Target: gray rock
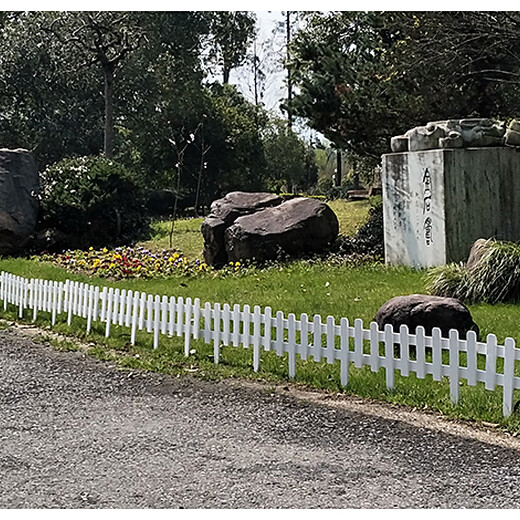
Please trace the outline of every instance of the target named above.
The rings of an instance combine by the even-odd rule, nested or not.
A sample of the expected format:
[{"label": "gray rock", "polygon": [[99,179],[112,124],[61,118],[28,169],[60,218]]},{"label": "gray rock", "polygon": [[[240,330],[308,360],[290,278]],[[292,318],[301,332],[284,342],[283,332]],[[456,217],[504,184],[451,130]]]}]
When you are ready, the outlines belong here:
[{"label": "gray rock", "polygon": [[21,149],[14,150],[0,149],[0,255],[8,255],[21,252],[29,243],[36,226],[39,206],[37,196],[39,189],[38,171],[34,158],[28,151]]},{"label": "gray rock", "polygon": [[260,261],[274,259],[281,253],[291,256],[298,255],[305,252],[319,252],[324,250],[337,238],[339,227],[337,218],[333,211],[324,203],[315,199],[305,198],[295,198],[273,208],[268,208],[254,214],[238,218],[224,233],[226,251],[229,261],[249,260],[253,259]]},{"label": "gray rock", "polygon": [[482,238],[475,241],[471,248],[466,264],[466,268],[469,270],[475,267],[479,262],[486,250],[486,247],[489,242],[489,239],[484,239]]},{"label": "gray rock", "polygon": [[224,232],[228,227],[234,223],[237,218],[256,212],[268,207],[272,207],[283,203],[283,198],[274,194],[259,192],[255,193],[243,192],[230,192],[223,198],[213,202],[210,209],[210,214],[202,223],[201,230],[204,240],[204,250],[203,254],[206,263],[213,266],[220,267],[229,261],[227,255],[224,240]]},{"label": "gray rock", "polygon": [[377,312],[375,319],[381,331],[386,324],[391,324],[394,330],[399,332],[399,327],[404,324],[408,326],[410,333],[414,333],[418,325],[424,326],[426,335],[431,335],[433,327],[439,327],[443,337],[448,337],[450,329],[458,329],[459,337],[465,338],[468,331],[473,330],[479,335],[479,328],[475,323],[467,307],[457,299],[444,297],[416,294],[395,297],[385,303]]},{"label": "gray rock", "polygon": [[505,144],[508,146],[520,146],[520,120],[513,119],[510,123],[507,129],[505,136]]},{"label": "gray rock", "polygon": [[259,192],[243,192],[237,191],[228,193],[224,198],[214,201],[211,205],[210,212],[210,216],[219,218],[227,224],[234,222],[238,217],[250,214],[256,212],[265,208],[280,205],[284,199],[277,195],[269,193]]}]

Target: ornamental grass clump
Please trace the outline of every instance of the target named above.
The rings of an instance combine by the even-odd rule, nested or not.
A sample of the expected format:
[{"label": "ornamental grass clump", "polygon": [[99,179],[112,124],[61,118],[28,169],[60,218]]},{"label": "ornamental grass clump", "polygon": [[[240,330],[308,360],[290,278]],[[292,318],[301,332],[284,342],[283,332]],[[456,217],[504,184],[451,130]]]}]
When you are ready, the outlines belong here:
[{"label": "ornamental grass clump", "polygon": [[481,302],[492,303],[520,301],[520,244],[513,242],[508,242],[493,240],[488,240],[480,246],[479,257],[476,263],[469,268],[461,264],[451,264],[430,270],[427,276],[427,286],[430,293],[436,295],[453,297],[470,302]]},{"label": "ornamental grass clump", "polygon": [[457,298],[463,300],[467,300],[467,292],[468,272],[463,263],[451,263],[446,265],[433,268],[428,271],[426,277],[427,286],[430,293],[437,296]]}]

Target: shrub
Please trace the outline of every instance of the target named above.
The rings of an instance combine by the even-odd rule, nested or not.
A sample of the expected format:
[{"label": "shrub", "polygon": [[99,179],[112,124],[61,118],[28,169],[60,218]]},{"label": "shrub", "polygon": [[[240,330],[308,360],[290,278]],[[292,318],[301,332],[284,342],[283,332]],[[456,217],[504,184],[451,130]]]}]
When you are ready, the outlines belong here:
[{"label": "shrub", "polygon": [[139,177],[120,164],[103,156],[89,156],[64,159],[46,168],[41,175],[41,211],[40,228],[55,228],[68,235],[68,247],[83,247],[91,245],[98,246],[120,243],[135,235],[145,222],[143,187]]},{"label": "shrub", "polygon": [[432,269],[427,274],[426,280],[428,289],[431,294],[454,297],[471,302],[476,302],[480,301],[489,303],[508,302],[520,302],[520,243],[489,240],[481,246],[482,248],[479,259],[475,265],[469,269],[462,264],[450,264]]},{"label": "shrub", "polygon": [[381,199],[379,197],[372,205],[369,210],[369,214],[367,222],[361,226],[354,236],[339,236],[333,252],[343,256],[359,255],[380,258],[384,257],[384,239],[383,216],[383,207]]}]

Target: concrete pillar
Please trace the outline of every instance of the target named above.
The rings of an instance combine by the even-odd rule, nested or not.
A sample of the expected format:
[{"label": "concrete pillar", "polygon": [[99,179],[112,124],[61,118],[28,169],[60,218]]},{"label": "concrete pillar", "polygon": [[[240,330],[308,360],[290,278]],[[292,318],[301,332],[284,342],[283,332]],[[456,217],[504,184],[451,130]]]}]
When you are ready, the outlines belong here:
[{"label": "concrete pillar", "polygon": [[520,149],[509,147],[483,147],[481,148],[441,149],[387,154],[383,156],[382,187],[383,192],[385,255],[386,263],[423,268],[466,260],[473,242],[479,238],[495,238],[505,240],[520,240]]}]

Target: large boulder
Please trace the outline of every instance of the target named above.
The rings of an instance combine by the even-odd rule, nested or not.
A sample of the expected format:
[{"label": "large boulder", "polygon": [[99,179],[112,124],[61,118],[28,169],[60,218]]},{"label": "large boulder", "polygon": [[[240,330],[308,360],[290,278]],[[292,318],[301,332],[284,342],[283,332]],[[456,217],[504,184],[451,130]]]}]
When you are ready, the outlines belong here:
[{"label": "large boulder", "polygon": [[395,297],[385,303],[377,312],[375,320],[382,331],[386,324],[391,324],[394,330],[399,332],[399,327],[404,324],[408,326],[410,333],[414,333],[417,326],[423,325],[426,335],[431,335],[433,327],[439,327],[443,337],[448,337],[450,329],[458,329],[459,337],[465,338],[468,331],[473,330],[478,334],[479,330],[466,306],[457,299],[427,295],[414,294],[412,295]]},{"label": "large boulder", "polygon": [[204,257],[207,264],[218,267],[223,265],[228,262],[224,238],[224,233],[226,229],[234,223],[237,218],[246,215],[259,211],[265,208],[279,205],[283,202],[282,198],[274,194],[258,192],[260,193],[238,192],[230,192],[223,198],[213,202],[210,209],[210,214],[202,223],[201,230],[204,240]]},{"label": "large boulder", "polygon": [[20,149],[14,150],[0,149],[0,255],[9,255],[22,251],[29,243],[36,226],[38,214],[38,201],[37,196],[39,189],[38,170],[34,158],[28,151]]},{"label": "large boulder", "polygon": [[249,260],[253,259],[260,261],[274,259],[281,253],[291,256],[298,255],[302,253],[323,251],[336,239],[339,229],[338,219],[334,213],[326,204],[315,199],[305,198],[297,198],[287,201],[276,207],[268,208],[250,215],[239,217],[224,233],[225,245],[228,261]]}]

